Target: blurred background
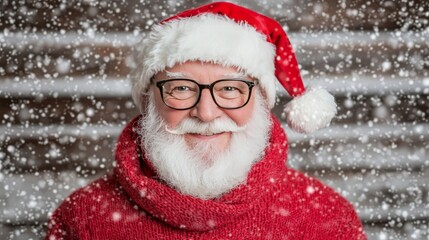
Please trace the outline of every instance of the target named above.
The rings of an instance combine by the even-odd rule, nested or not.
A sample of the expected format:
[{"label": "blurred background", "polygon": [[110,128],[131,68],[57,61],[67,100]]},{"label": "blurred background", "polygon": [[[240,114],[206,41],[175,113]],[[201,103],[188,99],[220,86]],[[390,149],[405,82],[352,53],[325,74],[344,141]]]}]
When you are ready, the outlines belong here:
[{"label": "blurred background", "polygon": [[[335,189],[353,203],[365,227],[369,239],[429,239],[429,2],[425,0],[282,0],[275,1],[261,0],[243,1],[234,2],[271,16],[281,23],[293,43],[306,85],[322,85],[335,95],[339,112],[330,127],[310,135],[292,133],[285,125],[290,141],[289,165],[321,180]],[[112,169],[114,162],[113,154],[117,137],[126,122],[138,113],[130,97],[129,71],[136,63],[130,56],[132,48],[153,24],[179,11],[205,4],[212,1],[147,0],[74,0],[20,1],[2,0],[0,6],[0,239],[43,239],[49,214],[73,191]],[[284,121],[283,106],[289,99],[288,94],[279,88],[279,101],[273,112]]]}]

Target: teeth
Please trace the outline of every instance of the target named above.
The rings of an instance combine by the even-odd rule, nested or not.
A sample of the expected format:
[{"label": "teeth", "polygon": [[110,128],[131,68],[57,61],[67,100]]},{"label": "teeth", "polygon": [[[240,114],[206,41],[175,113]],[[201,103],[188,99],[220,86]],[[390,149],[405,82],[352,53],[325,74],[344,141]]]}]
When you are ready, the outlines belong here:
[{"label": "teeth", "polygon": [[204,133],[195,133],[197,132],[191,134],[196,134],[206,136],[210,136],[214,135],[219,134],[219,132],[213,133],[214,132],[206,133],[208,132]]},{"label": "teeth", "polygon": [[220,133],[215,133],[211,132],[209,133],[201,133],[201,135],[210,136],[215,135]]}]

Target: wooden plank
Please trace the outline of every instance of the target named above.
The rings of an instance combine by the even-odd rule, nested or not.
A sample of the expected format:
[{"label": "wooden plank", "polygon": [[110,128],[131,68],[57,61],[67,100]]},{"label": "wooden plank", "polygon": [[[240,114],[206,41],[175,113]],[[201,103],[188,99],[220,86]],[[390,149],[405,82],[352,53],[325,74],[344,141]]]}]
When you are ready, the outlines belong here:
[{"label": "wooden plank", "polygon": [[340,171],[336,172],[327,172],[312,174],[314,176],[333,188],[355,205],[361,219],[368,224],[371,223],[395,221],[400,222],[423,220],[429,219],[429,200],[428,196],[429,192],[429,185],[427,181],[429,178],[429,168],[427,167],[419,171],[397,171],[389,172],[381,170],[379,171],[369,171],[362,173],[348,174]]},{"label": "wooden plank", "polygon": [[37,224],[39,223],[28,225],[12,225],[0,223],[0,239],[17,240],[30,240],[43,239],[45,235],[46,227],[44,224]]},{"label": "wooden plank", "polygon": [[[129,31],[146,29],[154,23],[183,10],[199,6],[210,1],[190,1],[182,3],[171,2],[161,3],[155,0],[143,1],[133,0],[127,1],[91,2],[80,0],[73,3],[64,3],[57,0],[40,3],[36,2],[20,2],[12,1],[4,3],[2,7],[5,14],[0,15],[0,30],[8,29],[15,31],[21,29],[36,29],[40,31],[60,31],[66,29],[80,30],[84,32],[93,31]],[[275,18],[292,31],[328,31],[351,30],[367,30],[380,29],[381,31],[394,30],[424,29],[428,25],[425,13],[429,8],[427,2],[423,0],[417,0],[410,3],[406,1],[373,1],[357,0],[349,2],[332,0],[320,1],[267,1],[261,2],[256,0],[252,1],[237,0],[233,1]]]},{"label": "wooden plank", "polygon": [[27,172],[28,173],[36,173],[40,171],[49,170],[59,171],[68,169],[75,170],[84,176],[96,174],[107,170],[113,168],[113,157],[116,144],[116,140],[123,126],[83,126],[79,127],[74,125],[68,126],[61,125],[57,126],[50,125],[45,127],[1,127],[5,135],[0,135],[0,144],[2,147],[0,153],[2,171],[10,174]]},{"label": "wooden plank", "polygon": [[[392,173],[381,173],[377,176],[370,174],[345,178],[325,175],[320,178],[350,200],[356,207],[359,215],[366,226],[383,227],[385,231],[390,232],[402,231],[407,229],[400,228],[406,224],[415,225],[414,230],[419,228],[419,224],[426,223],[429,213],[428,209],[429,203],[427,196],[429,186],[423,179],[427,179],[429,171],[418,177],[409,177],[413,174],[400,172]],[[30,174],[8,176],[0,182],[0,187],[6,190],[1,192],[0,200],[3,210],[0,214],[0,223],[7,226],[14,226],[31,225],[43,223],[47,220],[48,213],[54,210],[65,197],[75,189],[84,185],[96,177],[84,178],[79,177],[73,172],[53,173],[45,172],[38,175]],[[425,229],[422,227],[422,235]]]},{"label": "wooden plank", "polygon": [[93,78],[89,77],[69,78],[55,78],[57,79],[41,78],[34,79],[26,77],[28,78],[3,78],[0,82],[0,96],[4,98],[10,98],[15,97],[20,98],[31,97],[39,99],[47,98],[72,97],[77,100],[81,97],[131,97],[131,87],[130,80],[125,78]]},{"label": "wooden plank", "polygon": [[429,135],[429,125],[425,123],[416,124],[414,123],[402,123],[395,125],[380,124],[354,125],[334,125],[311,134],[306,135],[293,132],[288,127],[284,126],[289,136],[289,163],[296,168],[303,169],[310,171],[315,170],[340,170],[344,171],[349,170],[359,171],[363,169],[384,170],[407,170],[418,169],[427,165],[427,151]]},{"label": "wooden plank", "polygon": [[[129,117],[139,113],[130,99],[130,82],[126,79],[96,79],[80,78],[72,79],[62,78],[56,80],[42,79],[33,80],[25,78],[17,81],[12,79],[3,79],[0,83],[0,101],[1,105],[0,112],[3,124],[30,124],[34,123],[53,124],[59,123],[66,124],[85,122],[91,123],[127,121]],[[354,76],[350,79],[342,75],[332,75],[328,76],[310,79],[305,82],[310,85],[323,87],[336,96],[336,101],[338,105],[338,113],[332,124],[365,124],[369,123],[378,124],[382,123],[391,124],[396,124],[400,122],[425,122],[429,113],[429,78],[421,76],[412,78],[406,77],[389,77],[385,76],[375,77],[366,75]],[[278,88],[279,103],[274,107],[273,111],[277,116],[282,116],[285,105],[290,99],[282,88]]]},{"label": "wooden plank", "polygon": [[0,203],[2,206],[2,211],[0,211],[0,223],[11,225],[24,225],[45,222],[49,213],[53,211],[71,192],[80,187],[84,186],[90,181],[100,176],[100,174],[83,177],[79,176],[76,172],[72,171],[59,172],[59,173],[45,171],[37,174],[26,174],[8,175],[1,173],[0,189],[3,189],[0,193]]},{"label": "wooden plank", "polygon": [[[118,77],[126,77],[135,61],[131,57],[132,48],[140,39],[141,35],[118,33],[97,34],[89,36],[80,34],[76,32],[54,33],[31,33],[19,32],[0,34],[0,45],[4,56],[0,60],[0,76],[13,77],[18,76],[22,77],[31,76],[38,78],[48,77],[52,79],[70,76],[88,75],[93,78]],[[345,74],[350,75],[351,70],[363,74],[394,74],[406,77],[422,74],[429,69],[429,62],[425,60],[429,58],[429,35],[416,32],[405,33],[391,32],[330,33],[323,32],[319,33],[297,33],[289,35],[305,78],[329,74]]]},{"label": "wooden plank", "polygon": [[[114,124],[123,123],[139,113],[131,98],[129,82],[124,80],[96,80],[89,82],[77,79],[73,81],[61,80],[50,82],[43,80],[37,83],[29,83],[25,80],[17,82],[11,81],[0,82],[0,123],[5,124],[21,125],[75,124],[101,124],[105,123]],[[380,93],[374,96],[372,92],[376,90],[372,88],[379,85],[370,80],[364,80],[348,84],[350,90],[345,89],[346,82],[339,80],[339,84],[328,84],[327,90],[335,94],[338,107],[338,112],[331,125],[364,125],[369,123],[378,124],[391,124],[421,122],[426,122],[429,115],[429,86],[425,86],[426,78],[415,80],[414,87],[399,89],[401,85],[405,85],[403,78],[396,81],[396,89],[386,85],[384,94]],[[290,99],[283,90],[279,90],[279,101],[273,109],[273,113],[279,116],[283,115],[285,105]],[[322,86],[327,84],[321,81]],[[389,79],[388,85],[392,84]]]},{"label": "wooden plank", "polygon": [[429,230],[428,225],[429,225],[428,221],[423,221],[417,220],[419,221],[413,221],[402,223],[398,223],[394,222],[379,224],[380,225],[373,224],[369,224],[365,225],[365,231],[369,240],[376,240],[399,239],[425,239],[429,238]]},{"label": "wooden plank", "polygon": [[[429,231],[426,222],[417,221],[413,222],[407,222],[403,224],[396,226],[389,226],[389,224],[375,225],[364,225],[367,236],[369,240],[394,239],[407,239],[408,236],[412,239],[425,239],[429,237]],[[42,239],[44,236],[45,227],[40,225],[24,225],[12,226],[6,225],[2,226],[0,223],[0,236],[3,239],[23,240],[34,239]]]},{"label": "wooden plank", "polygon": [[[284,127],[288,133],[290,150],[289,154],[290,164],[294,167],[308,171],[327,170],[358,171],[372,169],[380,170],[415,169],[427,165],[427,144],[429,136],[429,124],[402,123],[397,125],[377,125],[349,126],[335,125],[309,135],[295,133],[285,126]],[[78,167],[87,172],[110,169],[113,161],[113,153],[117,138],[124,125],[120,124],[116,125],[109,124],[105,125],[84,124],[80,126],[73,125],[23,126],[6,126],[0,127],[0,144],[3,149],[0,153],[3,168],[13,172],[59,169],[74,169]]]},{"label": "wooden plank", "polygon": [[[426,123],[429,115],[429,86],[424,86],[426,80],[417,81],[413,88],[409,87],[400,88],[400,86],[406,84],[401,80],[396,81],[396,87],[381,87],[383,81],[376,80],[372,81],[365,81],[363,78],[362,81],[350,82],[348,85],[346,81],[333,81],[330,85],[320,81],[312,82],[313,85],[322,86],[334,95],[337,106],[337,113],[332,121],[331,125],[339,125],[348,126],[374,124],[398,125],[402,123]],[[281,116],[284,120],[284,111],[286,104],[290,101],[290,97],[286,97],[285,91],[279,91],[280,98],[278,104],[275,105],[272,112],[278,116]],[[371,86],[379,88],[379,92],[375,93]],[[394,83],[390,81],[389,85]]]},{"label": "wooden plank", "polygon": [[112,46],[98,46],[94,44],[86,45],[79,43],[78,37],[75,44],[55,46],[31,45],[22,44],[18,48],[12,45],[6,45],[2,47],[2,57],[0,60],[1,69],[0,74],[3,76],[10,76],[14,77],[19,76],[29,76],[46,77],[52,79],[60,77],[70,76],[87,75],[92,77],[103,78],[107,75],[111,76],[120,77],[126,76],[129,72],[127,61],[130,49]]},{"label": "wooden plank", "polygon": [[96,96],[96,95],[91,96],[55,97],[47,96],[42,98],[34,97],[14,97],[0,98],[0,123],[4,125],[23,125],[28,126],[35,125],[44,126],[61,124],[70,125],[92,124],[103,125],[111,125],[124,124],[130,120],[133,116],[137,116],[139,112],[136,108],[130,96],[122,97]]},{"label": "wooden plank", "polygon": [[[81,76],[82,77],[46,78],[29,78],[31,77],[0,78],[0,97],[4,98],[15,97],[26,97],[43,98],[50,97],[54,98],[63,97],[73,97],[77,98],[82,96],[111,97],[130,97],[131,91],[131,86],[130,79],[126,78],[96,78]],[[391,76],[383,74],[378,75],[358,74],[345,75],[339,74],[321,76],[313,76],[303,80],[307,86],[319,86],[324,88],[336,96],[344,96],[350,98],[354,96],[361,96],[358,100],[351,99],[348,101],[366,100],[362,97],[375,94],[384,96],[399,95],[424,95],[423,97],[429,94],[429,78],[424,75],[417,75],[412,77],[402,76]],[[279,86],[277,93],[280,99],[284,98],[288,98],[286,91]],[[393,106],[396,102],[387,102]],[[397,101],[397,99],[387,99],[393,101]],[[374,101],[379,100],[374,97]],[[355,104],[352,101],[351,105]]]}]

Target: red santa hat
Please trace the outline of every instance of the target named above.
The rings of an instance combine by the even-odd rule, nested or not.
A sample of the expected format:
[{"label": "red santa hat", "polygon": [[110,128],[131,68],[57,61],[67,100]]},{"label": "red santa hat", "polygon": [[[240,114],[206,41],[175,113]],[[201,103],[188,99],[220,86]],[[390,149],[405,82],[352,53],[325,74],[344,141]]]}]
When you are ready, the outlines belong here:
[{"label": "red santa hat", "polygon": [[282,85],[293,99],[287,104],[285,110],[288,124],[294,131],[308,133],[328,125],[336,112],[336,106],[333,96],[321,88],[314,88],[306,89],[301,78],[298,64],[291,44],[286,34],[277,21],[253,11],[227,2],[217,2],[188,10],[164,20],[153,28],[143,40],[138,58],[142,65],[137,67],[137,74],[133,89],[133,98],[139,106],[141,93],[147,90],[152,76],[161,71],[178,63],[194,60],[217,63],[226,66],[235,66],[249,75],[258,79],[260,85],[265,93],[270,109],[275,105],[276,93],[276,80]]}]

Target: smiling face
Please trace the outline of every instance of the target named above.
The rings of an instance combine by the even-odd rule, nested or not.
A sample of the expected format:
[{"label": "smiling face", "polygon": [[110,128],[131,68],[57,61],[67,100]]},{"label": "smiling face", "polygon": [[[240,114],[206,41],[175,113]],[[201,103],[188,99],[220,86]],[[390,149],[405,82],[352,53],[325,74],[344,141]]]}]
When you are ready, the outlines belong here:
[{"label": "smiling face", "polygon": [[[154,101],[157,111],[164,121],[169,129],[176,129],[185,119],[192,119],[200,123],[209,123],[224,119],[231,120],[239,127],[245,126],[249,121],[253,112],[255,101],[254,92],[250,97],[249,101],[244,107],[236,109],[224,109],[217,106],[210,93],[209,89],[202,90],[200,100],[196,106],[187,110],[176,110],[169,107],[163,102],[159,89],[153,84],[150,91],[153,91]],[[197,61],[190,61],[182,64],[178,64],[155,75],[153,79],[155,83],[162,80],[166,80],[176,78],[184,78],[194,80],[200,84],[210,84],[220,79],[240,79],[253,81],[250,77],[243,74],[236,68],[232,67],[225,67],[217,64],[209,63],[204,63]],[[217,131],[201,133],[192,133],[192,131],[184,134],[184,138],[189,148],[194,148],[197,144],[201,145],[205,142],[216,146],[220,150],[225,150],[229,145],[232,135],[232,131]]]},{"label": "smiling face", "polygon": [[[206,199],[216,198],[226,193],[235,187],[244,183],[253,164],[261,159],[268,143],[271,121],[266,99],[256,85],[253,89],[248,103],[241,108],[229,109],[220,108],[214,101],[209,90],[203,88],[199,102],[192,108],[197,98],[190,100],[183,96],[194,96],[197,87],[182,82],[161,89],[165,95],[164,99],[171,105],[190,109],[184,110],[176,110],[166,105],[162,99],[160,88],[163,80],[176,78],[185,78],[203,84],[208,85],[220,79],[241,79],[251,82],[255,81],[235,69],[209,63],[193,62],[188,62],[168,69],[155,76],[149,92],[146,96],[146,104],[140,124],[140,132],[142,147],[148,160],[152,163],[157,175],[166,183],[183,194]],[[236,102],[231,102],[240,94],[249,96],[243,88],[236,87],[233,82],[219,87],[214,84],[213,89],[222,102],[218,101],[223,106],[237,106]],[[237,104],[245,104],[241,100]]]}]

